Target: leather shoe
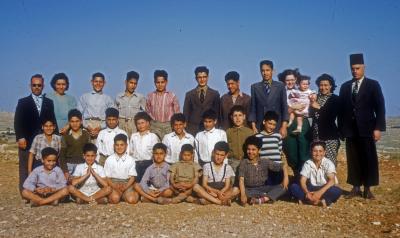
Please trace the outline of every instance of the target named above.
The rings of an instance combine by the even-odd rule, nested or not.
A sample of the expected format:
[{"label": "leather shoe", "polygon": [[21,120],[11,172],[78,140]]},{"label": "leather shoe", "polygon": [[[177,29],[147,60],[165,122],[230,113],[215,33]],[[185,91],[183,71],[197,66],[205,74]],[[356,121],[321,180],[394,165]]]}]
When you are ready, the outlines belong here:
[{"label": "leather shoe", "polygon": [[365,199],[376,200],[376,198],[370,190],[365,190],[363,194],[363,196]]},{"label": "leather shoe", "polygon": [[345,196],[346,199],[350,199],[356,197],[362,197],[362,193],[360,189],[353,188],[347,196]]}]

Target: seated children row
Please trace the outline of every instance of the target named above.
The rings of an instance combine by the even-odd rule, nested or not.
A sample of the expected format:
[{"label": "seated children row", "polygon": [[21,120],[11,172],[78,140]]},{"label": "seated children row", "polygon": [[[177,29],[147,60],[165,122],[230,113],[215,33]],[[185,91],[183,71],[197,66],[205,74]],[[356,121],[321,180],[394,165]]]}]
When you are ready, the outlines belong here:
[{"label": "seated children row", "polygon": [[[135,180],[136,172],[134,159],[126,153],[127,145],[127,136],[119,133],[114,139],[114,147],[115,153],[106,160],[104,169],[95,162],[97,150],[95,145],[88,143],[83,147],[85,163],[77,165],[72,177],[71,185],[66,186],[66,180],[60,168],[56,167],[57,153],[55,149],[48,147],[42,150],[43,165],[34,169],[25,182],[22,196],[31,201],[32,205],[58,204],[58,200],[70,194],[76,198],[77,203],[106,203],[108,197],[108,202],[115,204],[122,200],[132,204],[137,203],[141,194],[143,201],[155,202],[162,204],[178,203],[184,201],[205,204],[212,203],[222,205],[230,205],[232,199],[240,194],[240,201],[243,205],[250,204],[259,204],[275,201],[287,191],[283,184],[268,185],[268,170],[277,171],[283,170],[286,165],[282,163],[276,163],[268,159],[260,159],[260,151],[262,147],[262,140],[254,136],[246,138],[245,145],[248,159],[241,161],[238,170],[239,185],[232,188],[231,181],[235,174],[230,166],[223,163],[229,151],[227,143],[223,141],[216,143],[213,152],[213,162],[204,164],[203,169],[194,161],[194,149],[190,144],[183,144],[180,155],[180,161],[170,166],[165,161],[167,148],[163,143],[157,143],[153,148],[153,164],[146,171],[143,178],[138,184]],[[315,205],[319,204],[327,205],[337,200],[340,195],[340,189],[334,186],[335,182],[335,167],[328,159],[324,158],[325,148],[321,141],[312,145],[312,159],[305,164],[302,172],[301,185],[291,185],[293,195],[300,201],[306,201]],[[202,187],[197,183],[203,170]],[[199,198],[192,197],[194,191]],[[321,184],[324,179],[326,184]],[[311,184],[307,186],[307,180]]]}]

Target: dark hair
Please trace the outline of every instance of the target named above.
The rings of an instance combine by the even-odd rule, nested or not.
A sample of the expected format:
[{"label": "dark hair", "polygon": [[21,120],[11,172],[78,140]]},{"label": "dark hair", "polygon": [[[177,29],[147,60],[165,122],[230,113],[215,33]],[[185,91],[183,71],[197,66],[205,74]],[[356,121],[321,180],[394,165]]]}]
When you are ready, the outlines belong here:
[{"label": "dark hair", "polygon": [[162,77],[166,80],[168,81],[168,73],[164,70],[155,70],[154,75],[154,83],[156,83],[157,76],[158,77]]},{"label": "dark hair", "polygon": [[263,120],[266,121],[274,120],[276,122],[280,121],[279,120],[279,115],[274,111],[267,111],[264,115]]},{"label": "dark hair", "polygon": [[202,73],[203,72],[207,74],[208,76],[209,74],[209,69],[205,66],[199,66],[197,67],[196,67],[194,72],[197,77],[198,72],[199,73]]},{"label": "dark hair", "polygon": [[136,125],[137,121],[142,119],[148,121],[149,123],[152,119],[148,113],[143,111],[142,112],[138,112],[134,117],[134,121]]},{"label": "dark hair", "polygon": [[116,143],[118,141],[123,141],[123,142],[127,143],[128,139],[128,137],[124,134],[117,134],[114,138],[114,143]]},{"label": "dark hair", "polygon": [[236,82],[240,80],[240,77],[239,73],[238,73],[235,71],[232,71],[228,72],[225,76],[225,82],[229,82],[227,81],[232,80],[236,81]]},{"label": "dark hair", "polygon": [[230,117],[232,116],[234,112],[240,112],[246,115],[246,111],[244,107],[241,105],[235,105],[230,109],[229,116]]},{"label": "dark hair", "polygon": [[295,69],[287,69],[282,72],[278,74],[278,77],[279,81],[283,82],[285,85],[286,77],[289,75],[293,75],[297,81],[298,77],[299,79],[300,74],[299,70],[297,68]]},{"label": "dark hair", "polygon": [[217,142],[214,146],[214,151],[224,151],[226,153],[230,152],[229,151],[229,146],[227,142],[223,141],[221,141]]},{"label": "dark hair", "polygon": [[322,146],[325,151],[326,149],[326,143],[323,141],[315,141],[310,144],[310,147],[311,151],[314,147],[318,146]]},{"label": "dark hair", "polygon": [[42,157],[42,159],[44,159],[50,155],[53,155],[58,156],[58,151],[55,149],[51,147],[44,147],[46,148],[42,149],[41,153]]},{"label": "dark hair", "polygon": [[244,148],[246,148],[246,150],[249,145],[253,145],[255,146],[259,149],[263,148],[262,147],[262,142],[261,138],[259,138],[255,136],[251,136],[247,138],[244,143]]},{"label": "dark hair", "polygon": [[65,73],[59,73],[55,74],[52,78],[51,83],[50,81],[51,86],[55,91],[56,89],[55,87],[58,80],[65,80],[66,84],[66,90],[70,89],[69,88],[69,79]]},{"label": "dark hair", "polygon": [[329,82],[331,86],[331,93],[333,93],[337,86],[335,83],[335,79],[330,75],[325,73],[321,75],[316,79],[316,85],[319,87],[320,82],[323,81],[329,81]]},{"label": "dark hair", "polygon": [[92,80],[93,80],[98,77],[102,78],[103,82],[105,79],[105,78],[104,74],[100,73],[101,72],[97,72],[92,75]]},{"label": "dark hair", "polygon": [[31,76],[31,80],[30,80],[31,82],[33,78],[39,78],[43,81],[41,82],[44,82],[44,77],[40,74],[35,74]]},{"label": "dark hair", "polygon": [[306,81],[310,82],[311,79],[310,76],[305,75],[301,75],[297,78],[297,82],[296,82],[299,86],[302,81]]},{"label": "dark hair", "polygon": [[41,125],[43,125],[48,122],[50,122],[54,125],[56,125],[56,121],[53,119],[47,118],[43,118],[45,119],[41,120]]},{"label": "dark hair", "polygon": [[184,152],[191,152],[193,155],[194,151],[194,147],[190,144],[186,144],[182,145],[180,153],[182,154]]},{"label": "dark hair", "polygon": [[262,60],[259,65],[260,69],[261,69],[263,65],[267,65],[271,67],[272,70],[274,67],[273,62],[270,60]]},{"label": "dark hair", "polygon": [[138,81],[140,76],[138,75],[140,74],[135,71],[129,71],[126,76],[126,81],[128,81],[132,79],[136,79],[134,80]]},{"label": "dark hair", "polygon": [[90,151],[94,152],[96,154],[98,149],[96,145],[92,143],[88,143],[84,144],[84,145],[82,150],[84,154],[85,154]]},{"label": "dark hair", "polygon": [[202,120],[208,119],[217,120],[217,114],[214,110],[210,109],[208,111],[207,109],[204,113],[203,111],[202,118]]},{"label": "dark hair", "polygon": [[172,115],[170,120],[171,126],[177,121],[185,123],[186,121],[186,119],[183,113],[176,113]]},{"label": "dark hair", "polygon": [[158,149],[160,149],[164,151],[166,154],[167,150],[167,146],[165,144],[161,143],[157,143],[153,146],[152,151],[154,152]]},{"label": "dark hair", "polygon": [[68,113],[68,120],[71,120],[72,117],[76,117],[80,119],[81,121],[82,119],[82,113],[77,109],[71,109]]},{"label": "dark hair", "polygon": [[106,118],[111,117],[117,117],[117,118],[119,117],[119,113],[118,109],[110,107],[111,108],[107,108],[105,112]]}]

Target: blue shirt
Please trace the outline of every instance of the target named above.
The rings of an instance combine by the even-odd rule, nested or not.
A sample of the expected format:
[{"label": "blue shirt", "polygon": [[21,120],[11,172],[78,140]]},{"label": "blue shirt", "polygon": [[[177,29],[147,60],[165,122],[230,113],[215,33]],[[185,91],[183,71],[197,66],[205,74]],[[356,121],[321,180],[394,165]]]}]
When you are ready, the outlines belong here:
[{"label": "blue shirt", "polygon": [[43,165],[34,169],[32,172],[25,181],[23,185],[23,188],[33,192],[36,188],[40,188],[49,187],[58,190],[65,187],[67,182],[62,171],[58,166],[54,167],[51,171],[47,171],[45,170]]},{"label": "blue shirt", "polygon": [[[103,121],[105,121],[105,110],[110,107],[112,107],[116,108],[114,100],[109,96],[103,93],[104,92],[99,92],[91,91],[93,92],[83,94],[80,98],[79,102],[78,103],[78,108],[82,113],[83,119],[98,118],[102,120]],[[86,126],[85,123],[84,121],[84,126]]]},{"label": "blue shirt", "polygon": [[76,99],[72,96],[64,94],[65,95],[61,95],[54,93],[56,92],[52,92],[48,94],[46,94],[47,98],[51,99],[53,101],[54,107],[54,111],[57,122],[58,128],[60,129],[64,127],[68,122],[68,112],[72,109],[73,109],[77,108],[77,104]]}]

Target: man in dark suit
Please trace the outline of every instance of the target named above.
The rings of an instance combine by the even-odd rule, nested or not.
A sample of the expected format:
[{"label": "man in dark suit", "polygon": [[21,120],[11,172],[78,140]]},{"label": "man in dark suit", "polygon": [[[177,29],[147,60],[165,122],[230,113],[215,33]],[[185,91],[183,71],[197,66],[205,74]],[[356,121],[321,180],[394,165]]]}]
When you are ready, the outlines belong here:
[{"label": "man in dark suit", "polygon": [[197,132],[203,130],[202,115],[204,112],[210,109],[214,110],[219,118],[220,101],[220,97],[219,92],[213,89],[208,86],[209,72],[208,68],[204,66],[200,66],[195,69],[195,74],[197,83],[198,83],[197,87],[193,89],[186,93],[185,98],[183,110],[183,114],[185,115],[187,121],[187,125],[186,129],[191,135],[195,136]]},{"label": "man in dark suit", "polygon": [[56,124],[56,118],[55,118],[53,101],[45,97],[42,93],[44,86],[44,80],[43,76],[39,74],[36,74],[31,77],[31,81],[30,85],[32,94],[19,100],[15,111],[14,126],[18,146],[19,164],[19,187],[21,193],[23,183],[28,175],[28,154],[34,137],[41,132],[42,124],[45,120],[51,120]]},{"label": "man in dark suit", "polygon": [[[377,159],[376,143],[381,137],[381,131],[385,131],[386,127],[385,116],[385,107],[384,98],[379,83],[364,76],[365,68],[363,54],[352,54],[350,57],[351,70],[353,79],[346,82],[341,86],[339,97],[341,104],[338,117],[338,124],[341,135],[346,138],[346,152],[348,171],[347,183],[354,185],[348,197],[362,196],[368,199],[375,199],[369,187],[379,185],[378,157]],[[364,186],[364,191],[362,195],[360,186]]]},{"label": "man in dark suit", "polygon": [[277,124],[276,131],[280,133],[283,138],[285,138],[287,134],[287,123],[289,119],[287,100],[286,91],[284,84],[280,82],[272,80],[273,72],[273,62],[269,60],[264,60],[260,62],[260,69],[263,81],[251,85],[251,106],[250,111],[249,120],[252,124],[252,128],[255,134],[263,130],[263,125],[262,123],[264,115],[267,111],[275,111],[279,116],[279,120]]}]

